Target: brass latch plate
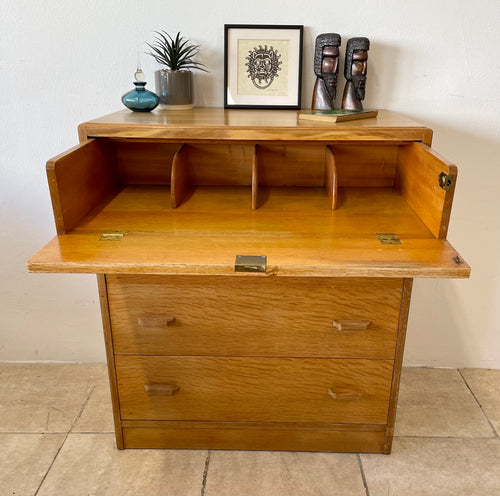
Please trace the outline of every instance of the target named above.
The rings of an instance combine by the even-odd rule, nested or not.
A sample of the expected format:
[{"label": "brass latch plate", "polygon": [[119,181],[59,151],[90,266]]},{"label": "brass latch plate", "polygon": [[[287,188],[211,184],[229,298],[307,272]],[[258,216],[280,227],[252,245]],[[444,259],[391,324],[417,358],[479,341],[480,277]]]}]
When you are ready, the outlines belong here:
[{"label": "brass latch plate", "polygon": [[109,232],[104,232],[100,238],[99,241],[119,241],[124,237],[125,233],[126,232],[120,231],[107,231]]},{"label": "brass latch plate", "polygon": [[235,272],[266,272],[267,261],[267,257],[265,256],[241,255],[237,255],[235,263]]},{"label": "brass latch plate", "polygon": [[398,235],[394,233],[376,233],[376,236],[378,240],[379,240],[381,244],[402,244],[400,239]]},{"label": "brass latch plate", "polygon": [[444,173],[446,172],[441,172],[439,176],[439,184],[442,189],[446,191],[448,191],[452,188],[455,177],[455,176]]}]

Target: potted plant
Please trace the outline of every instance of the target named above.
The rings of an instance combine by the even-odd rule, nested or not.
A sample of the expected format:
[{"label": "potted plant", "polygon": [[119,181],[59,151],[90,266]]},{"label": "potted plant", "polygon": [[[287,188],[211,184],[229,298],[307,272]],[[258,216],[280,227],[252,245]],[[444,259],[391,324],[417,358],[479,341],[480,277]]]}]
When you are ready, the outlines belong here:
[{"label": "potted plant", "polygon": [[204,64],[194,61],[194,57],[199,53],[199,45],[193,45],[178,32],[174,40],[166,31],[156,31],[156,36],[153,42],[147,44],[152,51],[146,53],[151,56],[161,65],[166,67],[155,72],[156,92],[160,98],[160,107],[172,110],[192,109],[194,100],[193,89],[193,77],[191,69],[197,69],[206,72]]}]

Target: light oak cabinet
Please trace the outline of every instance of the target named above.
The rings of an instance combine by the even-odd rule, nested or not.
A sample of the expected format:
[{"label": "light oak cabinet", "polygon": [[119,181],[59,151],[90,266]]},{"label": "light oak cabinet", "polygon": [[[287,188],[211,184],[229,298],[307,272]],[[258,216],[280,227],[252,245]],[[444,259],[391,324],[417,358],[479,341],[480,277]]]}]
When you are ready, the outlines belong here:
[{"label": "light oak cabinet", "polygon": [[[118,448],[266,449],[377,452],[390,453],[412,283],[414,277],[469,277],[470,268],[446,239],[457,169],[429,148],[432,131],[397,114],[381,111],[376,119],[330,124],[298,121],[296,111],[197,109],[191,111],[138,114],[123,111],[80,125],[80,145],[47,162],[47,170],[58,236],[27,262],[30,272],[97,273],[98,277]],[[240,264],[239,256],[253,257]]]}]

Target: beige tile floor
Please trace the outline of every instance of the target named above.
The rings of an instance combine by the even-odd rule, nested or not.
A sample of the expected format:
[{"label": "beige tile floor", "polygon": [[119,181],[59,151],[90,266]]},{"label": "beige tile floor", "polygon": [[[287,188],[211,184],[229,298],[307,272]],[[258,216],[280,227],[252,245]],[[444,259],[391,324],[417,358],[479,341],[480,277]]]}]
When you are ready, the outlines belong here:
[{"label": "beige tile floor", "polygon": [[324,453],[165,450],[131,450],[119,451],[115,449],[106,370],[102,364],[54,365],[0,364],[0,496],[45,495],[57,496],[112,495],[164,496],[169,495],[250,495],[255,496],[302,495],[421,496],[500,495],[500,370],[407,368],[403,370],[395,439],[391,456]]}]

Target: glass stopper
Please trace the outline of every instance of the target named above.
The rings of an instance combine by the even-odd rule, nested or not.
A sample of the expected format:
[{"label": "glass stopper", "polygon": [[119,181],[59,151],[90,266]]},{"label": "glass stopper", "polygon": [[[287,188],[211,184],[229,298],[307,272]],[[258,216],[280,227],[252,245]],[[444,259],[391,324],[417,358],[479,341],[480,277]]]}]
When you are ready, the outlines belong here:
[{"label": "glass stopper", "polygon": [[136,81],[139,82],[143,82],[145,79],[145,75],[139,65],[134,75]]}]

